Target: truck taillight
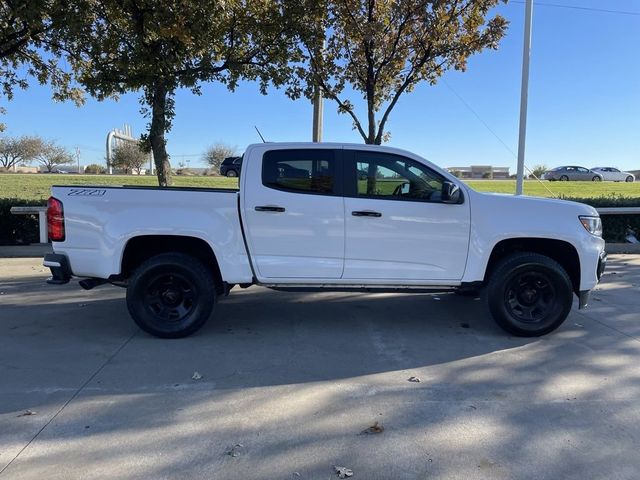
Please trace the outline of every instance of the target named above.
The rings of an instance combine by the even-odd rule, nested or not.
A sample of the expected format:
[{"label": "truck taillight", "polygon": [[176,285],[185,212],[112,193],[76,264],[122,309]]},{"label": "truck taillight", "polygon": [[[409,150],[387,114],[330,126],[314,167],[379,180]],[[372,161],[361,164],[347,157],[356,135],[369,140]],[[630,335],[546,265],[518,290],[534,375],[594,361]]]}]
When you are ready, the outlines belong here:
[{"label": "truck taillight", "polygon": [[47,212],[48,232],[49,240],[57,242],[63,242],[65,239],[65,235],[64,214],[62,202],[54,197],[49,197],[47,204]]}]

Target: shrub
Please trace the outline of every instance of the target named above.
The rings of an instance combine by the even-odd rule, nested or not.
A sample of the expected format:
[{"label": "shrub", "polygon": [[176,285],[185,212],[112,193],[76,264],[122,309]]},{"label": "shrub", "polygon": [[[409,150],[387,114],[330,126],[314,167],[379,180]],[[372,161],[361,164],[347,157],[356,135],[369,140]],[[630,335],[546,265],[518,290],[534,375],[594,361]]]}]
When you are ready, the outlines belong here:
[{"label": "shrub", "polygon": [[[607,242],[625,242],[626,231],[629,228],[636,232],[636,235],[640,235],[640,214],[632,215],[602,215],[603,231],[603,236]],[[613,207],[640,207],[640,198],[635,198],[623,197],[612,195],[612,196],[592,198],[566,198],[564,199],[587,204],[596,208]]]},{"label": "shrub", "polygon": [[26,200],[11,198],[0,198],[0,245],[17,245],[35,243],[39,242],[38,227],[38,215],[15,215],[10,213],[11,206],[42,206],[45,204],[40,200]]},{"label": "shrub", "polygon": [[87,174],[106,174],[107,171],[105,167],[99,164],[90,164],[85,167],[84,173]]}]

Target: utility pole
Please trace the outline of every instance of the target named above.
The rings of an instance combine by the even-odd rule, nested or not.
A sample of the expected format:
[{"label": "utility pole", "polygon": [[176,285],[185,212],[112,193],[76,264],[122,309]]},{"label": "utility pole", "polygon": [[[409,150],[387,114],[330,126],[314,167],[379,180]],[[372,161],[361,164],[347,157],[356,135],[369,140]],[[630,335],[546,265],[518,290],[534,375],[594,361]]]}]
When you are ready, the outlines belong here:
[{"label": "utility pole", "polygon": [[80,161],[80,151],[79,147],[76,146],[75,148],[76,160],[77,160],[78,172],[79,174],[83,172],[81,172]]},{"label": "utility pole", "polygon": [[520,114],[517,173],[516,195],[523,195],[524,166],[526,137],[527,112],[528,102],[528,93],[530,54],[532,31],[533,0],[526,0],[526,8],[523,53],[522,72],[521,91]]},{"label": "utility pole", "polygon": [[318,86],[316,86],[313,101],[313,121],[312,142],[322,142],[323,117],[323,97],[321,88]]},{"label": "utility pole", "polygon": [[[313,119],[312,142],[322,142],[323,120],[323,93],[320,85],[316,84],[315,87],[313,101]],[[326,32],[323,35],[321,46],[317,55],[321,64],[323,59],[326,40],[324,36]],[[317,74],[320,75],[321,71]]]}]

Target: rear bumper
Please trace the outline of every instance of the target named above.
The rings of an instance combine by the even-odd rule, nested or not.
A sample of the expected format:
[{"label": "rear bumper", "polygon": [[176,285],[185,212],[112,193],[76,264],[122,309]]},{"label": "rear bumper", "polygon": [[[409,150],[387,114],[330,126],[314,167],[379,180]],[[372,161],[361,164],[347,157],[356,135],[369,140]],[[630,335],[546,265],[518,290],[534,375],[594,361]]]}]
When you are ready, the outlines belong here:
[{"label": "rear bumper", "polygon": [[53,254],[46,254],[43,261],[43,266],[50,268],[52,275],[47,281],[47,283],[59,285],[68,283],[73,275],[67,258],[65,255],[52,253]]}]

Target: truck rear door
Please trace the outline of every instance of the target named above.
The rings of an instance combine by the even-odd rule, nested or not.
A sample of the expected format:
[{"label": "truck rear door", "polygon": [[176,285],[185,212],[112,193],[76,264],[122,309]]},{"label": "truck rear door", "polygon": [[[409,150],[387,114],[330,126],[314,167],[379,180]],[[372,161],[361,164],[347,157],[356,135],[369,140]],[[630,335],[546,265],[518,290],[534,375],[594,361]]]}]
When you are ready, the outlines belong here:
[{"label": "truck rear door", "polygon": [[247,241],[256,274],[263,279],[293,279],[304,278],[337,279],[342,276],[344,260],[345,234],[344,201],[342,196],[341,163],[342,150],[332,147],[311,149],[281,148],[253,151],[251,157],[243,166],[242,214]]}]

